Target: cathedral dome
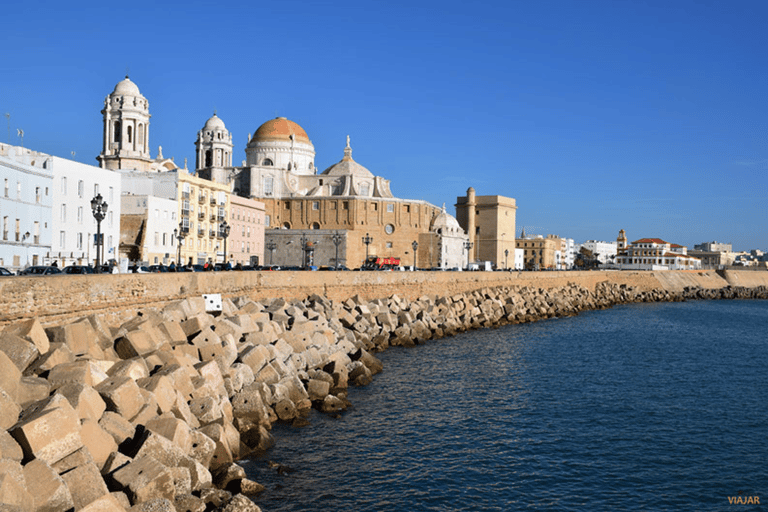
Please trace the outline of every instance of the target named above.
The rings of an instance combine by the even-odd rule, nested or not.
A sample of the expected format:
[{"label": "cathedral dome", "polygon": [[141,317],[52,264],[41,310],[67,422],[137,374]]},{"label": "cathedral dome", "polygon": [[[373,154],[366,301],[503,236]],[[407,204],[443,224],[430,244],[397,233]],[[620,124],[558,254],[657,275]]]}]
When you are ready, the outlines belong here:
[{"label": "cathedral dome", "polygon": [[434,219],[431,226],[431,231],[443,234],[463,234],[463,231],[455,217],[447,213],[445,206],[444,204],[441,211]]},{"label": "cathedral dome", "polygon": [[322,174],[332,176],[354,176],[362,178],[372,178],[375,176],[368,169],[353,160],[351,154],[352,151],[349,145],[349,138],[347,138],[347,145],[344,151],[344,156],[342,160],[326,169]]},{"label": "cathedral dome", "polygon": [[290,141],[293,134],[295,142],[301,142],[311,144],[310,140],[303,128],[296,123],[283,117],[278,117],[266,122],[259,127],[254,134],[251,141],[265,141],[269,140],[286,141]]},{"label": "cathedral dome", "polygon": [[141,96],[138,86],[134,83],[126,76],[124,80],[120,81],[116,86],[112,94],[115,95]]},{"label": "cathedral dome", "polygon": [[203,128],[204,132],[205,131],[226,130],[225,124],[221,119],[217,117],[216,112],[212,117],[207,120]]}]

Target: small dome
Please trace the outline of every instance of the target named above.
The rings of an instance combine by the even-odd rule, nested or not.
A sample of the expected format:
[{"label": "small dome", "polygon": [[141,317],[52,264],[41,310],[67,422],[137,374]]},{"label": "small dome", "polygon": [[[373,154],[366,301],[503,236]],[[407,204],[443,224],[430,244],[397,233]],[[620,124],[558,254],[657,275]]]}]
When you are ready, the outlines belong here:
[{"label": "small dome", "polygon": [[303,128],[296,123],[283,117],[279,117],[266,122],[259,127],[254,134],[251,141],[263,141],[267,140],[290,141],[293,135],[296,142],[301,142],[311,144],[310,140]]},{"label": "small dome", "polygon": [[141,96],[138,86],[134,83],[126,76],[124,80],[120,81],[116,86],[112,94],[115,95]]},{"label": "small dome", "polygon": [[374,178],[374,175],[366,168],[353,160],[351,154],[352,150],[349,144],[349,137],[347,137],[347,145],[344,150],[344,156],[342,160],[326,169],[322,174],[332,176],[353,176],[367,178]]},{"label": "small dome", "polygon": [[216,112],[212,117],[207,120],[203,128],[203,131],[207,131],[226,130],[225,124],[221,119],[217,117]]},{"label": "small dome", "polygon": [[440,229],[442,233],[464,233],[458,222],[452,215],[448,214],[445,208],[445,205],[443,205],[441,213],[436,216],[432,222],[431,231],[436,232]]}]

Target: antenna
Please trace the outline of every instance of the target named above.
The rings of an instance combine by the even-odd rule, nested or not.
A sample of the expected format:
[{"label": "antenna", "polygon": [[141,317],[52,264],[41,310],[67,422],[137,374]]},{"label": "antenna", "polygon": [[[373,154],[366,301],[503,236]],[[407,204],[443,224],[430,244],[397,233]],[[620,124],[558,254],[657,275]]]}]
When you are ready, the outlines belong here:
[{"label": "antenna", "polygon": [[73,158],[73,160],[76,154],[76,152],[75,151],[71,151],[71,155]]},{"label": "antenna", "polygon": [[23,142],[24,134],[24,130],[22,129],[17,129],[17,134],[21,139],[21,145],[22,149],[24,147]]}]

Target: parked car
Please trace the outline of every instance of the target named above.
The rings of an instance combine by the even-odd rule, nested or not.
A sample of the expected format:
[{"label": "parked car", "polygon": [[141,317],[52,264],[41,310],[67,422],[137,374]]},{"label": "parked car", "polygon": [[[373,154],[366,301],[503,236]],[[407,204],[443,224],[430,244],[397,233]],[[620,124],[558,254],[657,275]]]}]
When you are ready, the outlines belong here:
[{"label": "parked car", "polygon": [[14,274],[5,268],[4,267],[0,267],[0,276],[13,276],[16,274]]},{"label": "parked car", "polygon": [[160,273],[169,272],[169,271],[168,267],[162,264],[158,264],[154,265],[150,265],[148,268],[150,272],[155,273]]},{"label": "parked car", "polygon": [[228,271],[232,270],[232,267],[230,263],[215,263],[214,268],[215,271]]},{"label": "parked car", "polygon": [[61,270],[57,267],[49,266],[31,266],[19,272],[19,275],[25,275],[29,276],[36,275],[46,275],[61,274]]},{"label": "parked car", "polygon": [[92,267],[84,265],[71,265],[62,269],[62,273],[67,274],[93,274],[94,270]]},{"label": "parked car", "polygon": [[129,273],[150,273],[150,271],[148,267],[141,265],[133,265],[128,268]]}]

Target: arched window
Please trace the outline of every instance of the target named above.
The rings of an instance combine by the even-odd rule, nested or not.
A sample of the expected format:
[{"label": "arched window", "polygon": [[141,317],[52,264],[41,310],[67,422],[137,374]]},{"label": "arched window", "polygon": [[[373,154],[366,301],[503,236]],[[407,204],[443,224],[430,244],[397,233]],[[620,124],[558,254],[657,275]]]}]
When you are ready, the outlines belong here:
[{"label": "arched window", "polygon": [[316,230],[320,229],[320,227],[319,223],[315,222],[311,224],[311,229]]},{"label": "arched window", "polygon": [[137,133],[137,143],[140,144],[144,144],[144,125],[139,123]]},{"label": "arched window", "polygon": [[283,224],[283,228],[286,229],[291,229],[291,224],[288,222],[284,222]]},{"label": "arched window", "polygon": [[262,164],[264,166],[272,166],[274,165],[272,160],[268,158],[265,158]]},{"label": "arched window", "polygon": [[121,123],[118,121],[116,121],[113,126],[113,142],[120,142],[121,140]]},{"label": "arched window", "polygon": [[132,126],[129,125],[127,128],[126,135],[127,133],[127,141],[129,144],[133,142],[132,137]]},{"label": "arched window", "polygon": [[212,152],[210,149],[205,151],[205,163],[204,167],[211,167],[212,165]]}]

